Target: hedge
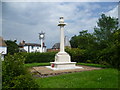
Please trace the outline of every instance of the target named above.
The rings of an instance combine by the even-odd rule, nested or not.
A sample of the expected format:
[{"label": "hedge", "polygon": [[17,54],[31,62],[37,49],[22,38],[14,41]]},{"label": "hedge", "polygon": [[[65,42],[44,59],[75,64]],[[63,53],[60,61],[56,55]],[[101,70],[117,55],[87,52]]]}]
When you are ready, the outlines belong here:
[{"label": "hedge", "polygon": [[[56,53],[59,53],[57,52],[46,52],[44,53],[36,52],[34,53],[23,53],[23,57],[24,56],[26,60],[25,59],[25,63],[37,63],[50,62],[54,62]],[[66,49],[66,51],[71,57],[71,61],[74,62],[86,62],[87,61],[87,57],[85,55],[85,50],[82,50],[77,48],[69,49],[70,48]]]},{"label": "hedge", "polygon": [[58,52],[46,52],[44,53],[36,52],[34,53],[23,53],[23,55],[25,58],[25,63],[36,63],[49,62],[53,62],[54,60],[55,54]]}]

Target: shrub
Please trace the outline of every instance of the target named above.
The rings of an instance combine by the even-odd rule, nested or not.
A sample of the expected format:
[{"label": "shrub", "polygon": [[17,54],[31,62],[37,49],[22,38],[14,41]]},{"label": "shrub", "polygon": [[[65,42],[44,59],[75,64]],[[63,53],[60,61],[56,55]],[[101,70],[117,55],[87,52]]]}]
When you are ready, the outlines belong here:
[{"label": "shrub", "polygon": [[91,60],[87,60],[86,63],[91,63],[92,61]]},{"label": "shrub", "polygon": [[58,52],[49,52],[41,53],[37,52],[35,53],[24,53],[25,59],[26,57],[25,63],[35,63],[48,62],[53,62],[55,57],[55,54]]},{"label": "shrub", "polygon": [[98,59],[100,64],[109,65],[110,65],[115,68],[120,69],[119,66],[120,62],[119,64],[119,56],[118,52],[119,48],[118,50],[114,45],[111,47],[109,47],[102,50],[101,51],[98,55],[99,56]]},{"label": "shrub", "polygon": [[70,54],[71,58],[71,61],[76,62],[85,62],[87,60],[85,56],[84,57],[85,53],[85,50],[80,49],[76,48],[72,48],[72,49],[67,48],[66,51],[66,52]]},{"label": "shrub", "polygon": [[4,42],[7,44],[7,53],[9,53],[13,55],[14,53],[18,53],[19,52],[19,48],[17,44],[16,45],[16,41],[15,41],[8,40]]},{"label": "shrub", "polygon": [[28,74],[26,75],[20,75],[16,77],[11,81],[14,86],[12,87],[15,88],[38,88],[38,86],[31,77],[32,77],[32,76]]},{"label": "shrub", "polygon": [[[5,59],[2,63],[2,82],[3,88],[20,88],[18,87],[22,88],[26,88],[26,86],[29,87],[34,87],[34,85],[36,89],[37,86],[32,79],[32,77],[30,77],[30,74],[28,78],[28,72],[24,65],[24,60],[25,60],[21,53],[19,53],[17,54],[12,55],[8,54],[5,58]],[[29,82],[29,84],[27,83],[25,82]]]}]

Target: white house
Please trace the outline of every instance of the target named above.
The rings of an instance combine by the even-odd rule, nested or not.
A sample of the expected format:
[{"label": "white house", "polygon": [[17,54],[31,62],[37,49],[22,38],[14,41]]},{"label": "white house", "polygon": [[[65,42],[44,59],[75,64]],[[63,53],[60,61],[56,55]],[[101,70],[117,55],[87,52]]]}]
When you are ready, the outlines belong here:
[{"label": "white house", "polygon": [[22,41],[22,43],[21,41],[19,45],[20,51],[33,52],[46,52],[46,47],[43,42],[43,47],[42,49],[40,44],[32,43],[25,43],[25,41]]},{"label": "white house", "polygon": [[7,46],[2,37],[0,37],[0,51],[1,59],[4,60],[4,55],[7,54]]}]

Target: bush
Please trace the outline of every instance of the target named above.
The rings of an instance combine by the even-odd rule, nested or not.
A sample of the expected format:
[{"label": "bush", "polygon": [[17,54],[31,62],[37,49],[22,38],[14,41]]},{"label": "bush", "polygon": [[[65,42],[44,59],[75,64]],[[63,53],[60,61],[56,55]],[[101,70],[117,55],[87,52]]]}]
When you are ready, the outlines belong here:
[{"label": "bush", "polygon": [[58,52],[51,52],[41,53],[37,52],[35,53],[24,53],[25,59],[26,57],[25,63],[35,63],[48,62],[53,62],[55,57],[55,54]]},{"label": "bush", "polygon": [[91,63],[92,61],[91,60],[87,60],[86,63]]},{"label": "bush", "polygon": [[[34,82],[28,73],[27,69],[25,68],[24,61],[25,60],[23,55],[20,53],[12,55],[8,54],[5,58],[5,59],[2,63],[2,82],[3,88],[22,88],[35,87],[36,89],[37,85],[35,82]],[[29,83],[29,84],[27,83],[28,81]],[[27,76],[29,75],[29,77]]]},{"label": "bush", "polygon": [[32,76],[28,74],[26,75],[20,75],[16,77],[11,81],[14,86],[12,87],[15,88],[38,88],[38,86],[31,77],[32,77]]},{"label": "bush", "polygon": [[19,52],[19,48],[17,44],[16,45],[16,41],[15,41],[8,40],[4,42],[7,44],[7,53],[9,53],[13,55],[14,53],[18,53]]},{"label": "bush", "polygon": [[67,48],[66,51],[66,52],[70,54],[71,58],[71,61],[76,62],[85,62],[87,60],[85,56],[85,50],[80,49],[76,48],[72,48],[72,49]]},{"label": "bush", "polygon": [[[49,52],[41,53],[37,52],[33,53],[28,53],[25,52],[21,54],[25,57],[25,63],[37,63],[50,62],[54,62],[55,58],[55,54],[58,52]],[[73,49],[68,48],[67,47],[66,52],[70,54],[71,58],[71,61],[76,62],[86,62],[87,59],[88,61],[88,58],[84,55],[86,55],[85,52],[86,51],[81,49],[75,48],[71,48]]]},{"label": "bush", "polygon": [[119,60],[119,56],[118,52],[119,48],[118,50],[114,45],[111,47],[109,47],[102,50],[101,51],[98,55],[99,56],[98,60],[100,64],[109,65],[110,65],[115,68],[120,69],[119,63],[120,64]]}]

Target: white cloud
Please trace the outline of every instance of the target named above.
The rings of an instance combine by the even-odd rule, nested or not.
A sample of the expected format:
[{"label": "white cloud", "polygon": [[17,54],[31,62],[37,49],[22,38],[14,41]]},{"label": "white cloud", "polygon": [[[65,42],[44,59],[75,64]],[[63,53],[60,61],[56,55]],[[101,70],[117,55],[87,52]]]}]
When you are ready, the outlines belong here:
[{"label": "white cloud", "polygon": [[1,0],[4,2],[118,2],[120,0]]},{"label": "white cloud", "polygon": [[107,12],[104,13],[108,16],[109,16],[113,17],[118,18],[118,6],[117,6],[111,10]]},{"label": "white cloud", "polygon": [[82,30],[89,30],[89,32],[93,32],[93,29],[96,24],[98,17],[94,17],[93,15],[97,15],[95,12],[95,10],[102,8],[99,4],[83,3],[69,3],[71,2],[65,3],[43,3],[30,3],[26,2],[28,3],[4,3],[3,10],[3,21],[3,35],[5,39],[18,39],[19,41],[24,39],[25,41],[30,42],[34,42],[39,43],[39,39],[38,34],[39,33],[43,30],[46,34],[46,38],[45,39],[47,47],[51,48],[53,44],[57,42],[59,42],[59,27],[57,26],[58,22],[60,16],[64,16],[66,24],[67,22],[68,24],[69,25],[65,26],[65,36],[66,34],[69,38],[70,37],[76,34],[78,34]]}]

